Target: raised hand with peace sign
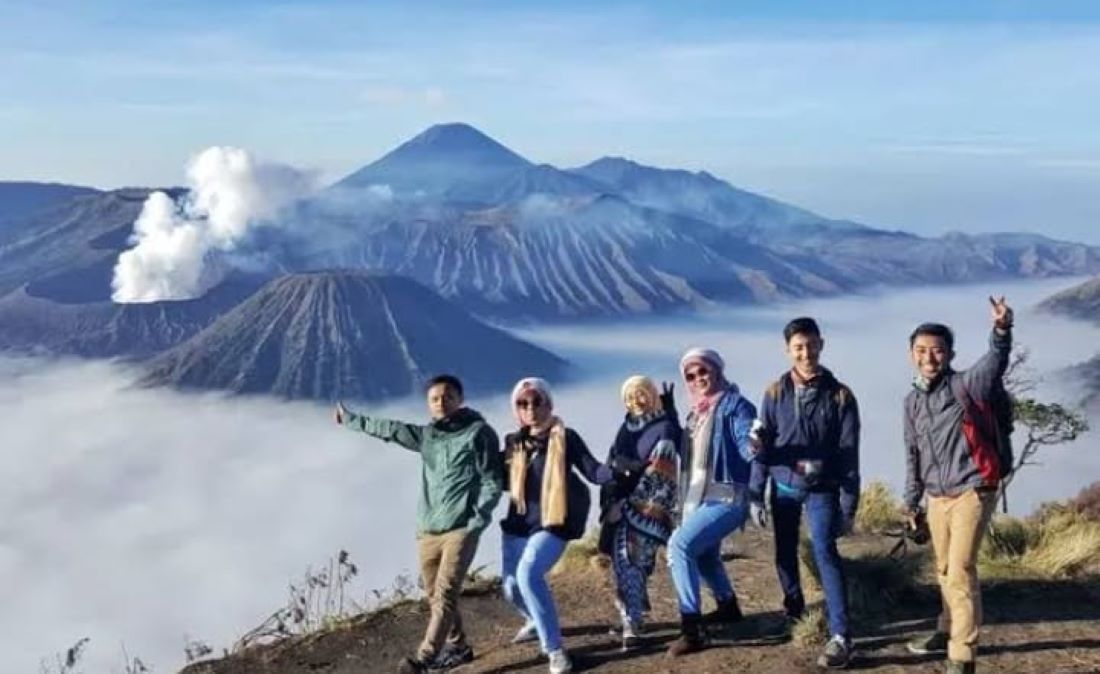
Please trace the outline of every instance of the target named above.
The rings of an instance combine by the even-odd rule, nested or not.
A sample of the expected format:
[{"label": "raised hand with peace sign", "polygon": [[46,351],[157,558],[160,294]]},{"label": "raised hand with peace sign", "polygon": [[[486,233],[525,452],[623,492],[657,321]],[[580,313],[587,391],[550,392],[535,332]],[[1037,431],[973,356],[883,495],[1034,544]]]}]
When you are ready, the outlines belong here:
[{"label": "raised hand with peace sign", "polygon": [[1013,311],[1007,304],[1003,295],[998,298],[990,296],[991,312],[994,327],[999,330],[1006,331],[1011,329],[1013,325],[1014,314]]}]

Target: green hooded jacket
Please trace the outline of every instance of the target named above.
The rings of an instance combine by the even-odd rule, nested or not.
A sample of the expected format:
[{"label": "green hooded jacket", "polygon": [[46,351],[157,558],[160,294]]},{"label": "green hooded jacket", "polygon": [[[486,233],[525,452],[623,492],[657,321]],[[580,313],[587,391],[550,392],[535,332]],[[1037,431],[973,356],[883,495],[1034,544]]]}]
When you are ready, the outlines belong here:
[{"label": "green hooded jacket", "polygon": [[478,412],[463,407],[447,418],[420,425],[350,413],[345,416],[343,426],[420,453],[422,461],[421,482],[417,519],[418,533],[437,534],[463,528],[478,534],[487,527],[502,492],[501,454],[498,436]]}]

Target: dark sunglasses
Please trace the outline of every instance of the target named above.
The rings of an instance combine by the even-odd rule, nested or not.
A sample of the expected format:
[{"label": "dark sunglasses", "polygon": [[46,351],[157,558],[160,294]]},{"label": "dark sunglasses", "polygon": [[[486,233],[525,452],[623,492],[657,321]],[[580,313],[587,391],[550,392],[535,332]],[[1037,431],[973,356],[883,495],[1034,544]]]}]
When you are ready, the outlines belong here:
[{"label": "dark sunglasses", "polygon": [[516,402],[516,407],[520,409],[536,409],[542,406],[544,402],[541,398],[535,397],[530,399],[523,399]]},{"label": "dark sunglasses", "polygon": [[687,382],[692,382],[696,379],[705,376],[709,375],[710,371],[705,368],[698,368],[686,372],[684,377]]}]

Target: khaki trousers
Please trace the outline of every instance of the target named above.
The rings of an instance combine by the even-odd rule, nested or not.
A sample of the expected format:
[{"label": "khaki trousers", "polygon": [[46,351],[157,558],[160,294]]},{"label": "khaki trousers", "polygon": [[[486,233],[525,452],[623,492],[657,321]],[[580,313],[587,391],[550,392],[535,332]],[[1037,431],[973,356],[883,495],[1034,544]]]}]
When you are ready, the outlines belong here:
[{"label": "khaki trousers", "polygon": [[436,657],[445,642],[460,646],[466,645],[466,639],[457,605],[465,577],[474,556],[478,542],[478,535],[462,528],[441,534],[419,534],[418,539],[418,549],[422,585],[429,601],[430,615],[428,626],[418,652],[418,658],[426,661]]},{"label": "khaki trousers", "polygon": [[982,616],[981,594],[976,564],[980,547],[995,507],[996,490],[971,490],[954,497],[928,497],[928,519],[943,607],[937,629],[949,635],[948,656],[951,661],[969,662],[975,660]]}]

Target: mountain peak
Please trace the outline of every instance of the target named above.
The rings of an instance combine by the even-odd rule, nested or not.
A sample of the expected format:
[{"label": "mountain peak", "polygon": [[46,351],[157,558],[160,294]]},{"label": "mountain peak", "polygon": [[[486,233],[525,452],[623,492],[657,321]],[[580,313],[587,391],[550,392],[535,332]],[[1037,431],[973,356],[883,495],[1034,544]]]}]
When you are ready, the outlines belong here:
[{"label": "mountain peak", "polygon": [[345,178],[337,185],[354,188],[375,185],[386,185],[397,192],[442,194],[462,184],[492,181],[533,165],[529,161],[470,125],[462,123],[449,123],[432,126],[379,159]]},{"label": "mountain peak", "polygon": [[271,393],[290,398],[351,398],[371,400],[403,396],[418,391],[431,374],[449,371],[462,378],[472,392],[504,391],[517,379],[531,370],[553,376],[564,374],[566,364],[556,356],[483,323],[409,278],[362,270],[327,270],[291,274],[268,282],[264,287],[198,334],[150,362],[143,384],[227,390],[236,393]]},{"label": "mountain peak", "polygon": [[436,124],[426,129],[403,145],[412,147],[421,146],[427,146],[436,150],[449,151],[462,150],[466,151],[473,150],[483,151],[490,150],[507,154],[519,158],[516,154],[497,141],[471,125],[459,122]]}]

